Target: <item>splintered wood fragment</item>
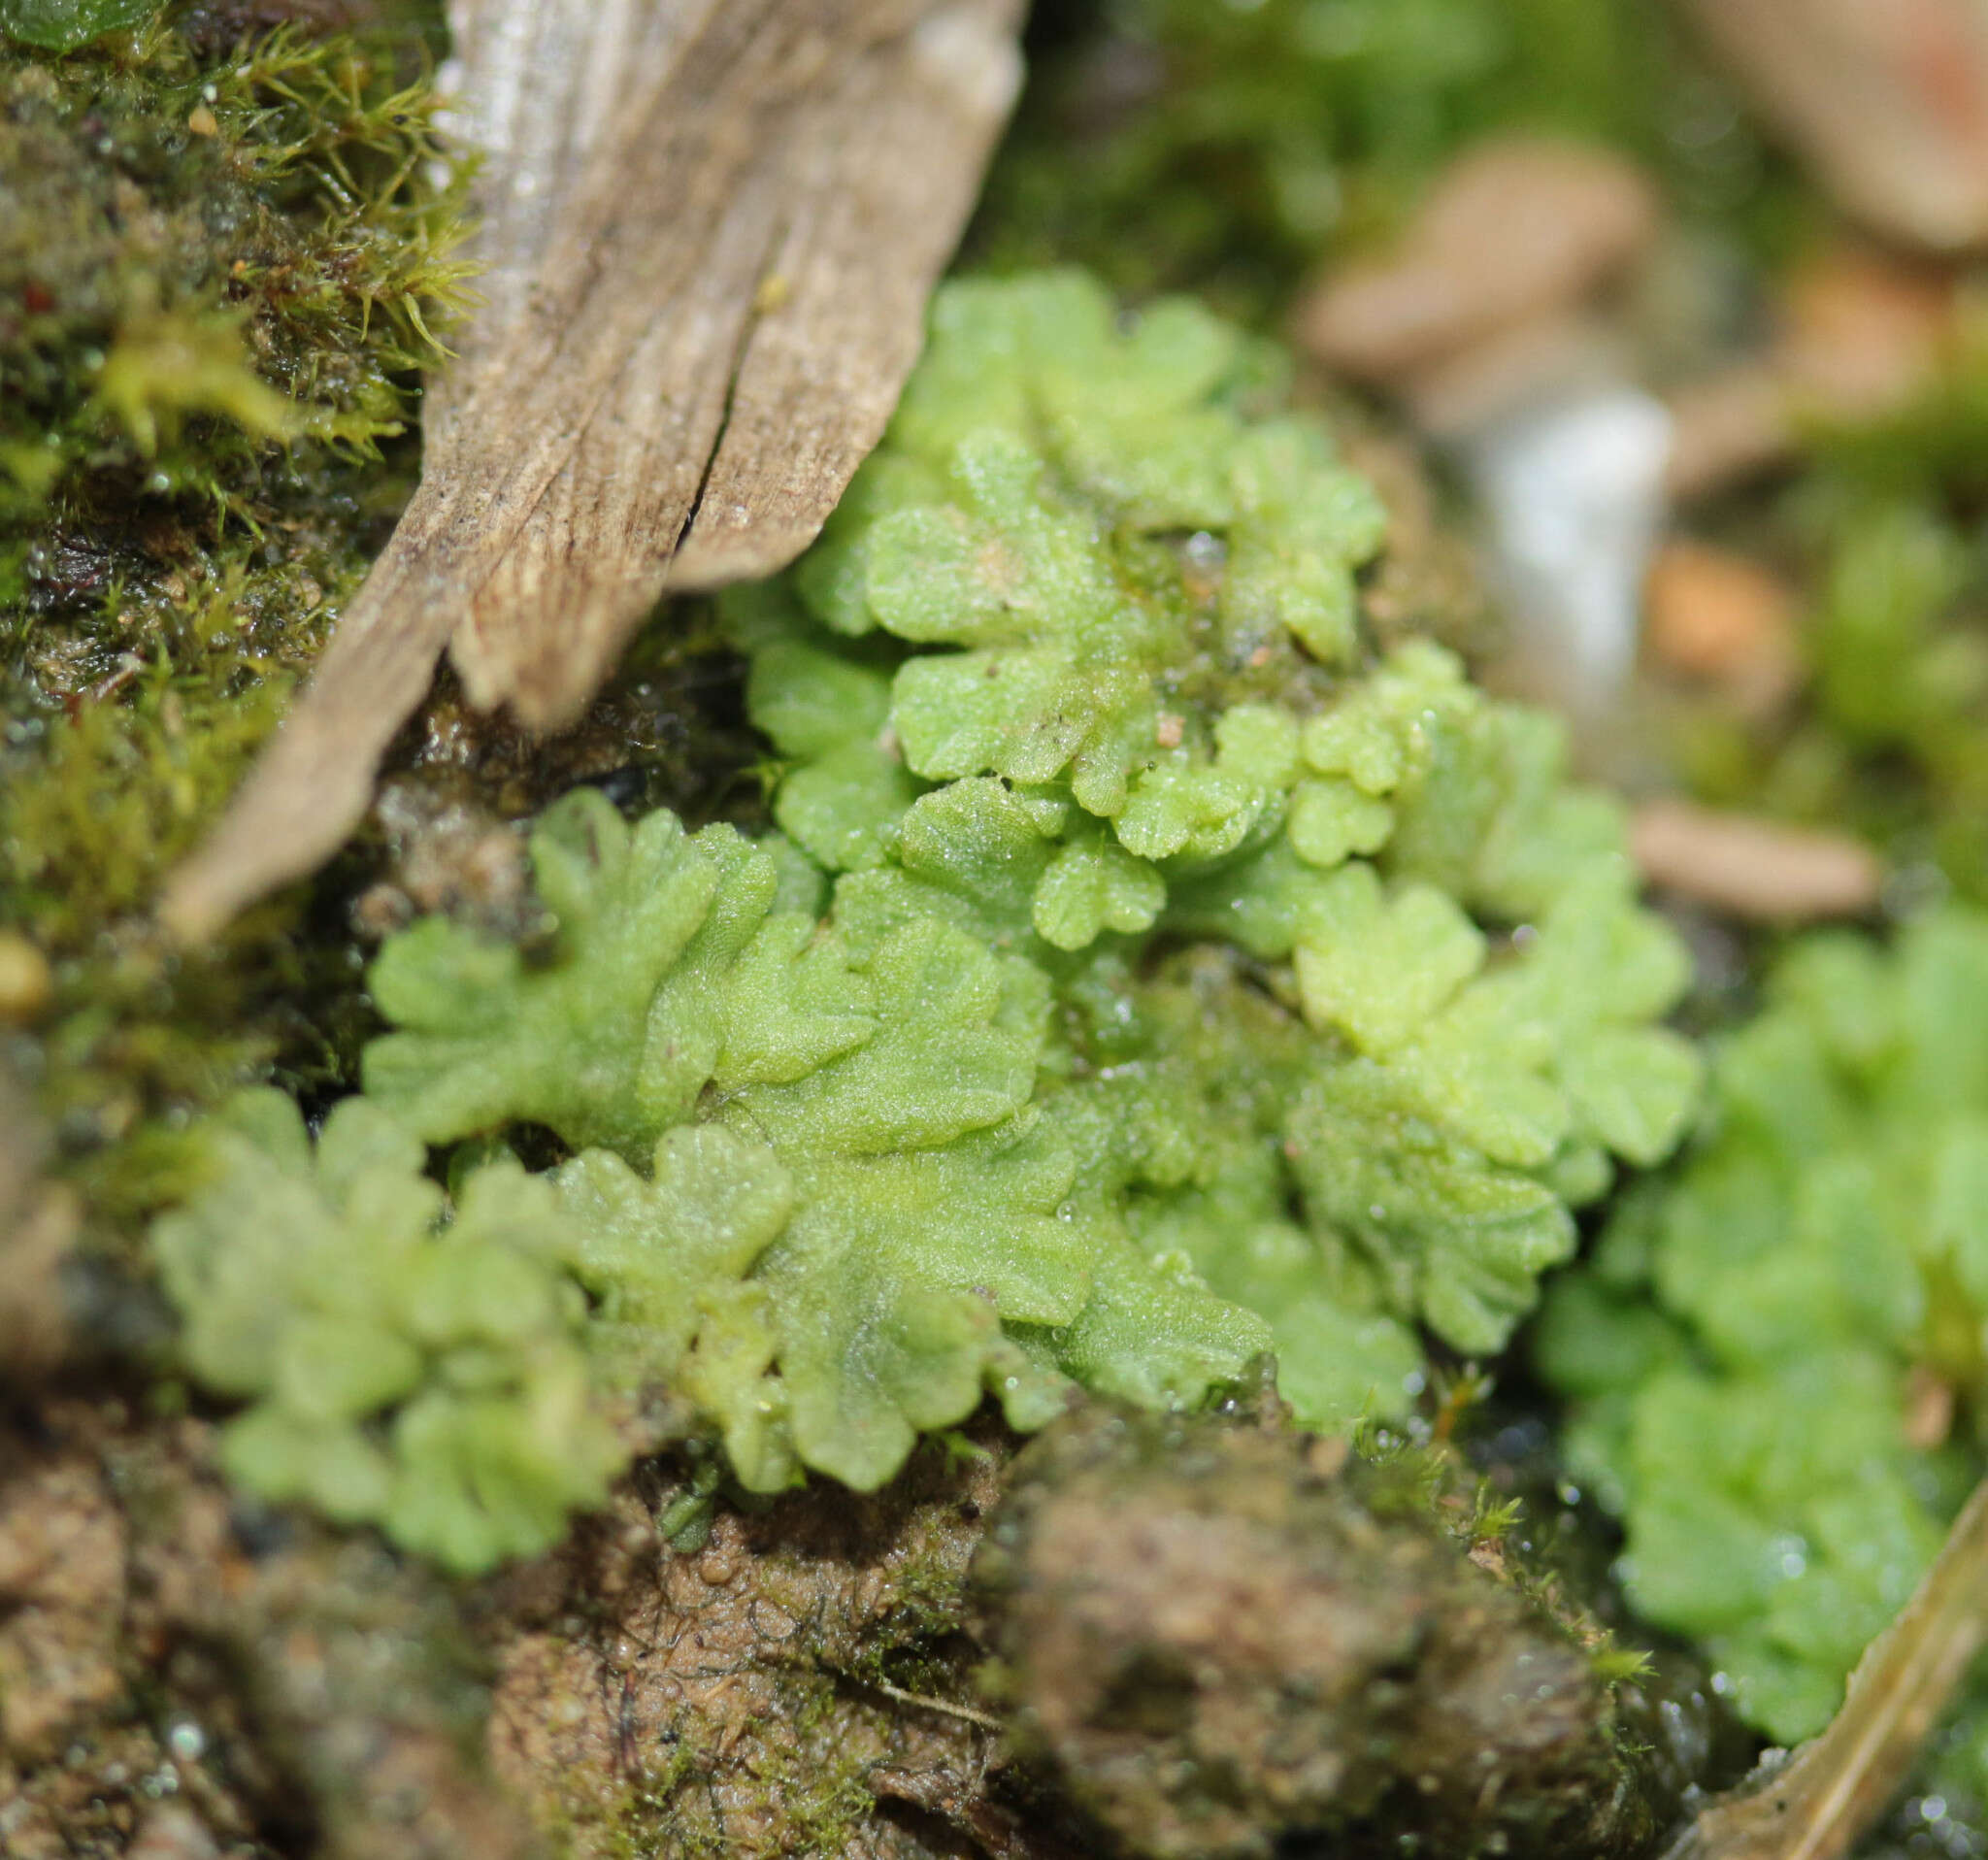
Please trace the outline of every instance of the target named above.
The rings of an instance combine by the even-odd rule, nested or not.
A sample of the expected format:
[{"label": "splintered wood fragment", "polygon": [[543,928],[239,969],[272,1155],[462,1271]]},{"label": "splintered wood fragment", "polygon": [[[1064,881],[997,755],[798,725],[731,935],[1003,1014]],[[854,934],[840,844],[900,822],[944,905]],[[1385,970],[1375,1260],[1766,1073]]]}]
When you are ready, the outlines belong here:
[{"label": "splintered wood fragment", "polygon": [[487,152],[479,183],[483,305],[456,336],[458,358],[428,389],[422,482],[282,731],[207,846],[171,880],[159,914],[183,941],[205,939],[246,903],[327,858],[366,810],[381,755],[421,698],[446,647],[473,701],[547,730],[575,719],[659,595],[775,572],[807,546],[882,429],[921,343],[923,306],[964,222],[1019,81],[1017,0],[459,0],[452,17],[470,134]]},{"label": "splintered wood fragment", "polygon": [[1706,1809],[1667,1855],[1665,1860],[1834,1860],[1845,1853],[1897,1791],[1988,1633],[1988,1480],[1973,1493],[1952,1527],[1939,1555],[1900,1615],[1870,1647],[1852,1675],[1843,1706],[1827,1730],[1763,1779],[1751,1779]]}]

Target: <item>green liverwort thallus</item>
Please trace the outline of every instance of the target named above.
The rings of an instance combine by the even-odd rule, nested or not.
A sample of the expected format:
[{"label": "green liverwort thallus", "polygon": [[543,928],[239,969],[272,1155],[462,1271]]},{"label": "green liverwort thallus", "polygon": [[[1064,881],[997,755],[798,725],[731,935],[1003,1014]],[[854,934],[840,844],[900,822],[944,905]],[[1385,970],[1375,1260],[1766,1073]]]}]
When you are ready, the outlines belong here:
[{"label": "green liverwort thallus", "polygon": [[[555,1270],[587,1293],[591,1370],[602,1383],[664,1380],[706,1413],[746,1486],[773,1490],[814,1469],[867,1489],[891,1478],[920,1433],[953,1425],[992,1392],[1015,1427],[1040,1426],[1077,1386],[1153,1406],[1192,1403],[1275,1349],[1286,1397],[1314,1425],[1402,1410],[1421,1364],[1420,1327],[1472,1353],[1500,1348],[1616,1165],[1660,1160],[1696,1105],[1694,1051],[1657,1024],[1688,979],[1677,942],[1637,904],[1616,806],[1565,781],[1560,731],[1547,717],[1484,698],[1445,649],[1411,638],[1384,650],[1362,619],[1358,575],[1383,546],[1386,514],[1315,419],[1286,411],[1276,351],[1179,300],[1126,319],[1078,274],[944,286],[927,349],[890,430],[816,546],[786,578],[728,597],[728,623],[750,659],[748,705],[781,757],[773,836],[622,817],[590,791],[548,810],[532,838],[535,880],[559,930],[534,958],[438,917],[391,938],[372,971],[374,997],[394,1027],[366,1052],[365,1106],[431,1146],[542,1125],[572,1151],[546,1184],[570,1234]],[[390,1392],[364,1425],[399,1430]],[[192,1211],[224,1251],[222,1214]]]}]

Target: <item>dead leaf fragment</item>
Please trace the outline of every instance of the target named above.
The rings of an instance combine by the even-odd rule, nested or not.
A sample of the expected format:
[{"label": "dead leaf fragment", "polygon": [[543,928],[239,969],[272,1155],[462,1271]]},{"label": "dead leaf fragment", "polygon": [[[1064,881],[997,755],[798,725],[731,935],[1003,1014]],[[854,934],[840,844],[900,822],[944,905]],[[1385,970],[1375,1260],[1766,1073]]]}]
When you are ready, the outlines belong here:
[{"label": "dead leaf fragment", "polygon": [[[460,0],[452,18],[474,134],[489,151],[480,179],[484,306],[458,336],[459,360],[430,388],[422,483],[283,729],[206,847],[172,879],[159,913],[184,942],[206,939],[245,903],[328,857],[365,810],[381,754],[421,697],[445,645],[478,706],[507,705],[530,728],[555,728],[579,714],[633,627],[667,588],[698,588],[777,570],[808,544],[883,427],[919,347],[925,299],[955,241],[1019,82],[1016,0],[686,0],[672,6],[596,6],[593,0]],[[781,278],[785,296],[769,310],[763,285]]]},{"label": "dead leaf fragment", "polygon": [[1397,252],[1330,274],[1296,314],[1298,342],[1325,365],[1364,379],[1392,380],[1456,354],[1497,332],[1570,309],[1646,248],[1659,222],[1655,194],[1637,167],[1608,152],[1571,142],[1514,137],[1489,142],[1461,157],[1437,183]]},{"label": "dead leaf fragment", "polygon": [[1632,856],[1649,883],[1751,921],[1795,922],[1863,913],[1876,905],[1883,879],[1882,863],[1869,847],[1844,835],[1784,826],[1759,817],[1669,800],[1644,803],[1632,815],[1630,839]]}]

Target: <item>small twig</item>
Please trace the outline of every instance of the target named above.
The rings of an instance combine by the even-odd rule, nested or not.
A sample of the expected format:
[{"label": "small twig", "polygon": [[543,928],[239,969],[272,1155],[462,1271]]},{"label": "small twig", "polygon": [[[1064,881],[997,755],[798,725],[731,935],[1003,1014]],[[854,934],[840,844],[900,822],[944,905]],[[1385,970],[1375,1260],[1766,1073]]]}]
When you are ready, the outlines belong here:
[{"label": "small twig", "polygon": [[866,1677],[860,1682],[898,1703],[949,1715],[996,1733],[1005,1732],[1008,1727],[1000,1718],[973,1708],[905,1690],[879,1678]]}]

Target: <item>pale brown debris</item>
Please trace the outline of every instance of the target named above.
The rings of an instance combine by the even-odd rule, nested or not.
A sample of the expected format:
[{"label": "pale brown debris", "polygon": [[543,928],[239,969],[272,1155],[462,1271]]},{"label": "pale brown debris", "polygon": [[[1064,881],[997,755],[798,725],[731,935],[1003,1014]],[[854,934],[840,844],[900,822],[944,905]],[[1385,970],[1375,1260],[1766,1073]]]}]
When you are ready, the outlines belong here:
[{"label": "pale brown debris", "polygon": [[48,960],[36,947],[17,931],[0,931],[0,1024],[25,1025],[41,1013],[50,998],[52,980]]},{"label": "pale brown debris", "polygon": [[1752,815],[1711,810],[1666,799],[1644,804],[1632,814],[1630,840],[1632,856],[1650,884],[1752,921],[1786,922],[1860,914],[1877,904],[1884,869],[1872,849],[1846,835],[1782,826]]},{"label": "pale brown debris", "polygon": [[1852,244],[1831,248],[1791,274],[1777,307],[1779,329],[1765,353],[1684,387],[1673,395],[1673,448],[1667,480],[1672,495],[1685,502],[1717,493],[1786,462],[1796,452],[1804,420],[1865,421],[1898,412],[1930,385],[1955,336],[1957,301],[1954,277],[1938,268]]},{"label": "pale brown debris", "polygon": [[1362,379],[1391,381],[1472,348],[1493,334],[1573,306],[1645,250],[1659,223],[1656,196],[1638,168],[1611,153],[1574,143],[1511,137],[1483,144],[1455,163],[1437,183],[1397,250],[1381,259],[1334,271],[1299,307],[1294,326],[1298,342],[1328,367]]},{"label": "pale brown debris", "polygon": [[1644,621],[1649,651],[1657,664],[1673,673],[1719,687],[1750,714],[1772,711],[1790,694],[1799,676],[1794,591],[1771,570],[1740,553],[1680,537],[1666,544],[1655,556],[1646,583]]},{"label": "pale brown debris", "polygon": [[126,1854],[126,1860],[220,1860],[220,1849],[207,1828],[190,1810],[177,1805],[164,1805],[151,1810],[141,1824]]},{"label": "pale brown debris", "polygon": [[71,1186],[47,1181],[41,1174],[49,1137],[34,1113],[27,1093],[10,1069],[0,1064],[0,1384],[31,1385],[52,1372],[65,1358],[74,1341],[62,1285],[62,1265],[69,1257],[81,1225],[81,1201]]},{"label": "pale brown debris", "polygon": [[1988,13],[1974,0],[1679,0],[1768,116],[1811,165],[1818,179],[1846,209],[1887,235],[1938,250],[1973,249],[1988,241]]},{"label": "pale brown debris", "polygon": [[1873,417],[1898,410],[1930,382],[1955,326],[1955,287],[1951,273],[1864,248],[1839,245],[1795,270],[1784,294],[1786,324],[1775,357],[1797,400],[1839,418]]},{"label": "pale brown debris", "polygon": [[1905,1395],[1904,1438],[1908,1445],[1917,1451],[1930,1451],[1942,1447],[1951,1437],[1957,1410],[1958,1392],[1953,1382],[1923,1364],[1915,1364],[1907,1374]]},{"label": "pale brown debris", "polygon": [[1550,312],[1524,322],[1493,331],[1460,353],[1440,357],[1403,379],[1400,384],[1407,409],[1421,432],[1439,439],[1462,438],[1483,430],[1515,410],[1542,405],[1619,382],[1630,376],[1628,346],[1622,333],[1597,313],[1584,309],[1570,313]]},{"label": "pale brown debris", "polygon": [[1783,378],[1767,360],[1746,360],[1683,385],[1669,397],[1673,440],[1666,473],[1666,490],[1674,501],[1693,502],[1744,482],[1784,463],[1794,453],[1799,434]]},{"label": "pale brown debris", "polygon": [[422,483],[282,730],[208,846],[171,880],[159,914],[183,942],[203,941],[246,903],[328,857],[366,809],[381,754],[421,697],[445,645],[477,705],[507,705],[530,728],[555,728],[578,715],[632,629],[662,593],[775,572],[809,543],[882,428],[919,348],[925,300],[957,237],[1019,80],[1016,0],[692,0],[680,7],[600,5],[594,0],[459,0],[451,18],[475,129],[490,149],[480,177],[484,306],[458,336],[459,360],[429,391]]}]

